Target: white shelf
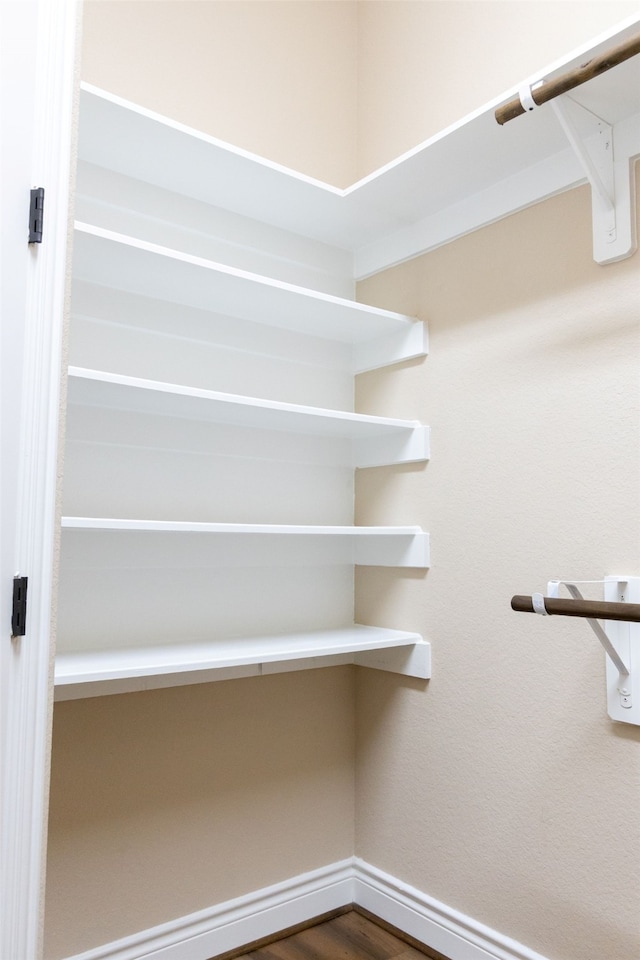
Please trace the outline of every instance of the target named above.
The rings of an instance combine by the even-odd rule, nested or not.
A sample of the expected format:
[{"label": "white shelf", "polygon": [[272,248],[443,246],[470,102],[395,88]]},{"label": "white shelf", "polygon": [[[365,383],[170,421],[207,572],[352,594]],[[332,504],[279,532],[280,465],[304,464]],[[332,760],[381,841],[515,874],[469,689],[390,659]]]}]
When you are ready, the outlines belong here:
[{"label": "white shelf", "polygon": [[[405,225],[413,203],[364,180],[355,190],[336,190],[84,85],[80,120],[81,222],[75,224],[73,259],[74,299],[68,391],[67,473],[61,555],[59,641],[55,672],[57,700],[343,664],[356,664],[422,678],[430,677],[430,646],[417,633],[353,624],[355,565],[424,569],[429,567],[429,536],[418,526],[353,526],[353,468],[425,461],[429,456],[429,429],[418,422],[353,413],[353,374],[427,355],[426,326],[415,318],[348,300],[352,287],[350,240],[373,241],[381,224]],[[207,522],[237,519],[293,522]]]},{"label": "white shelf", "polygon": [[354,362],[358,371],[426,355],[426,332],[423,324],[409,317],[251,273],[97,227],[77,222],[75,226],[73,273],[75,279],[244,320],[250,320],[327,339],[364,346],[362,357]]},{"label": "white shelf", "polygon": [[246,676],[345,663],[358,663],[427,678],[430,674],[430,646],[416,633],[356,625],[340,629],[320,630],[302,633],[198,642],[184,642],[162,646],[60,654],[56,659],[55,674],[56,699],[67,699],[168,685],[203,682],[207,680]]},{"label": "white shelf", "polygon": [[86,369],[72,366],[69,370],[68,403],[75,405],[150,414],[322,437],[333,437],[352,441],[353,465],[360,467],[396,463],[423,461],[429,457],[429,430],[418,422],[362,415],[353,413],[258,399]]},{"label": "white shelf", "polygon": [[100,534],[108,533],[173,534],[209,535],[213,537],[254,538],[275,537],[279,539],[310,538],[332,538],[341,542],[350,542],[353,550],[351,559],[354,564],[361,565],[425,568],[429,567],[429,535],[417,526],[354,526],[222,523],[118,518],[105,518],[64,516],[61,521],[63,530]]},{"label": "white shelf", "polygon": [[[584,174],[548,104],[500,128],[493,115],[496,107],[518,95],[517,86],[346,190],[337,189],[187,127],[89,85],[82,84],[79,156],[87,161],[155,185],[355,253],[355,276],[361,277],[429,249],[585,180]],[[635,57],[573,91],[570,96],[617,128],[626,139],[631,124],[639,125],[640,58]],[[531,83],[552,78],[579,65],[638,31],[637,15],[616,30],[612,30],[522,81]]]},{"label": "white shelf", "polygon": [[112,530],[200,533],[299,536],[330,536],[369,537],[373,536],[406,537],[425,536],[418,526],[366,526],[320,525],[258,524],[201,522],[170,520],[155,520],[120,518],[104,518],[65,516],[61,518],[63,529],[87,530],[101,531]]}]

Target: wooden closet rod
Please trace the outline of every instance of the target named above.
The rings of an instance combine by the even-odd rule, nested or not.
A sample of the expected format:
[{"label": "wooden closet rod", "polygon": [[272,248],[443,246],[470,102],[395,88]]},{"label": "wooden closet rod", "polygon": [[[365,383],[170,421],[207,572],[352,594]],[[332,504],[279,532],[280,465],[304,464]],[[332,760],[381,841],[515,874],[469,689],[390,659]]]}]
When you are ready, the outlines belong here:
[{"label": "wooden closet rod", "polygon": [[[544,607],[549,615],[558,615],[591,619],[615,620],[633,622],[640,622],[640,604],[602,601],[594,601],[544,597]],[[517,595],[512,597],[511,606],[513,611],[535,613],[532,596]]]},{"label": "wooden closet rod", "polygon": [[[606,52],[595,57],[584,64],[554,79],[544,82],[541,86],[532,88],[531,95],[536,105],[541,105],[570,90],[596,77],[632,57],[640,53],[640,33],[622,42]],[[496,121],[501,125],[512,119],[527,112],[521,102],[520,98],[516,98],[496,109],[495,114]]]}]

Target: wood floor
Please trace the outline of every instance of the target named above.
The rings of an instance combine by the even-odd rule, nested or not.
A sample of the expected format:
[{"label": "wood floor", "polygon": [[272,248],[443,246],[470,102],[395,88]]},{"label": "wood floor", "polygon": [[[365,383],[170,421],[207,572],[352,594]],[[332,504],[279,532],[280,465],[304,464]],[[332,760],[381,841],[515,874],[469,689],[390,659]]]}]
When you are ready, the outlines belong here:
[{"label": "wood floor", "polygon": [[256,944],[244,949],[249,952],[226,954],[217,960],[426,960],[448,960],[440,954],[429,950],[404,935],[361,910],[350,909],[340,915],[327,919],[267,944]]}]

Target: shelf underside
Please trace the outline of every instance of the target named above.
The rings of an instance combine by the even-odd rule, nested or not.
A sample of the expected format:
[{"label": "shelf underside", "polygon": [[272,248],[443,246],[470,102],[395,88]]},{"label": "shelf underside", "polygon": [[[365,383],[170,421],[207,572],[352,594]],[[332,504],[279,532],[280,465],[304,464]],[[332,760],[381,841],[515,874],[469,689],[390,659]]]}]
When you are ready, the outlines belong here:
[{"label": "shelf underside", "polygon": [[375,466],[384,464],[426,461],[429,455],[429,430],[418,422],[362,415],[342,411],[264,400],[85,369],[69,367],[68,403],[73,405],[139,413],[311,436],[351,440],[353,466]]},{"label": "shelf underside", "polygon": [[[386,354],[384,364],[426,355],[425,327],[413,318],[237,269],[91,225],[76,223],[73,257],[73,275],[76,280],[207,311],[213,314],[247,320],[340,342],[366,346],[380,342]],[[358,370],[384,365],[376,359],[355,364]]]},{"label": "shelf underside", "polygon": [[[344,191],[337,189],[193,130],[88,85],[82,85],[80,156],[88,161],[162,187],[356,253],[356,277],[381,267],[382,259],[394,256],[393,248],[383,252],[377,248],[391,238],[433,221],[432,242],[446,242],[449,215],[477,197],[487,197],[486,209],[477,214],[485,223],[553,193],[584,181],[584,174],[548,105],[500,127],[494,119],[495,107],[519,94],[516,87]],[[573,91],[572,97],[610,124],[625,124],[640,111],[640,58],[633,58]],[[637,22],[600,38],[524,80],[551,79],[606,51],[614,44],[638,32]],[[535,197],[522,192],[515,181],[533,171]],[[430,239],[416,239],[416,254]],[[157,157],[166,157],[166,163],[158,164]]]},{"label": "shelf underside", "polygon": [[[198,538],[200,549],[209,555],[213,564],[246,548],[248,558],[288,547],[307,560],[322,551],[324,557],[331,556],[335,563],[351,565],[425,568],[429,567],[429,535],[416,526],[381,526],[375,527],[353,526],[221,523],[112,518],[74,517],[62,517],[63,535],[84,538],[89,550],[99,549],[99,541],[109,536],[116,551],[118,542],[122,543],[122,549],[130,550],[137,546],[154,551],[157,538],[171,538],[170,544],[178,537]],[[333,552],[329,554],[325,548],[332,544]]]},{"label": "shelf underside", "polygon": [[308,633],[239,638],[221,641],[187,643],[119,650],[63,653],[57,656],[55,671],[56,699],[65,699],[161,686],[203,682],[213,679],[225,679],[348,663],[356,663],[428,678],[430,671],[429,645],[416,633],[355,625],[340,629],[312,631]]}]

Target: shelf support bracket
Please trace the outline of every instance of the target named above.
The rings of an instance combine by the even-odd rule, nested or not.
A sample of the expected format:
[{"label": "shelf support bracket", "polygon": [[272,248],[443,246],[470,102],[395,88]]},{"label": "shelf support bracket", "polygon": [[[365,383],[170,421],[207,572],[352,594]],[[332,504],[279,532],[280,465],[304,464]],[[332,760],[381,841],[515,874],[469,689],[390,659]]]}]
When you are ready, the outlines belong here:
[{"label": "shelf support bracket", "polygon": [[617,129],[566,94],[551,101],[551,107],[573,150],[591,187],[592,197],[593,249],[594,260],[602,264],[626,258],[635,250],[636,244],[632,169],[630,159],[632,154],[623,149],[623,136],[618,137]]}]

